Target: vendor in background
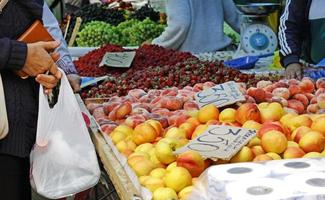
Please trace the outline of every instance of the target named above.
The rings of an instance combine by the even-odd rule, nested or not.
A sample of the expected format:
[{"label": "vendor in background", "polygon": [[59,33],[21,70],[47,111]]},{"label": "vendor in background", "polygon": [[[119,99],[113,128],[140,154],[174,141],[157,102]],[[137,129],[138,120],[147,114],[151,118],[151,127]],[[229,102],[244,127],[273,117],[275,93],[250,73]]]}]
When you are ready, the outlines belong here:
[{"label": "vendor in background", "polygon": [[212,52],[226,50],[235,50],[235,48],[232,44],[232,40],[224,34],[223,29],[225,20],[235,31],[240,32],[240,16],[232,0],[167,0],[166,5],[166,12],[168,17],[167,22],[168,25],[163,33],[157,38],[152,41],[152,44],[156,44],[167,48],[194,53],[199,53]]},{"label": "vendor in background", "polygon": [[[59,65],[67,74],[76,72],[73,66],[67,63],[67,59],[63,59],[65,53],[60,54],[64,47],[63,43],[57,42],[63,40],[61,34],[54,34],[58,28],[48,17],[53,17],[44,6],[43,0],[10,0],[6,2],[1,0],[0,26],[0,71],[2,78],[9,125],[9,133],[4,139],[0,140],[0,200],[31,200],[31,189],[29,179],[29,172],[30,168],[29,158],[30,152],[35,142],[37,124],[38,108],[38,88],[40,84],[47,90],[53,89],[57,84],[62,75],[58,68]],[[15,40],[36,20],[43,20],[53,37],[58,41],[53,42],[40,42],[28,44]],[[30,76],[26,79],[19,78],[14,71],[21,70]],[[79,78],[74,74],[72,80],[75,89],[79,89]],[[55,53],[48,53],[56,49],[60,50]],[[59,60],[56,64],[54,58]],[[51,73],[46,75],[47,70]]]},{"label": "vendor in background", "polygon": [[325,0],[287,0],[285,9],[280,20],[279,37],[280,45],[281,49],[280,52],[282,65],[286,67],[286,76],[288,79],[293,78],[301,79],[303,73],[302,66],[299,61],[301,57],[308,62],[313,63],[318,63],[323,58],[325,58]]}]

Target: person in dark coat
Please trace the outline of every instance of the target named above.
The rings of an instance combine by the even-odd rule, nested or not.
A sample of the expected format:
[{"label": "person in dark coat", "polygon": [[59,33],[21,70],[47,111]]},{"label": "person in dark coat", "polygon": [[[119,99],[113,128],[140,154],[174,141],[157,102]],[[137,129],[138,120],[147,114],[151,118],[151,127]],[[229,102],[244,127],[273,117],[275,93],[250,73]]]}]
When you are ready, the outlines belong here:
[{"label": "person in dark coat", "polygon": [[[39,85],[43,86],[47,90],[53,89],[57,84],[62,75],[54,61],[54,57],[59,57],[58,53],[50,53],[60,46],[60,42],[40,42],[29,44],[17,41],[17,38],[28,29],[31,24],[36,20],[42,20],[44,2],[41,0],[10,0],[4,4],[5,0],[1,0],[0,17],[0,71],[2,78],[6,105],[9,125],[9,133],[4,139],[0,140],[0,200],[31,200],[31,189],[29,181],[29,156],[32,148],[35,142],[38,112],[38,101]],[[30,76],[26,79],[23,79],[15,74],[16,70],[21,70]],[[46,75],[47,70],[51,73]]]},{"label": "person in dark coat", "polygon": [[300,63],[300,59],[302,58],[309,63],[316,64],[325,57],[325,0],[287,0],[285,8],[280,19],[279,36],[281,62],[286,69],[286,78],[295,78],[302,79],[302,66]]}]

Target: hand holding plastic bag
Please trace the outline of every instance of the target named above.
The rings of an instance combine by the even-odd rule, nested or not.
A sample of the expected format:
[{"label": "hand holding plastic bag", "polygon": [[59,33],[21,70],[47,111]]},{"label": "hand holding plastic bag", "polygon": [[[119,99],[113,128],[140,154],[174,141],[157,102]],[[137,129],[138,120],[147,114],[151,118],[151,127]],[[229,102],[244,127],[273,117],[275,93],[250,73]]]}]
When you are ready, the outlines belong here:
[{"label": "hand holding plastic bag", "polygon": [[66,76],[63,74],[61,81],[59,96],[56,104],[52,109],[50,108],[42,87],[40,87],[39,102],[39,110],[36,143],[31,154],[31,184],[36,191],[43,196],[52,199],[56,199],[70,196],[90,188],[97,184],[100,174],[98,163],[94,147],[91,140],[76,99],[70,86]]}]

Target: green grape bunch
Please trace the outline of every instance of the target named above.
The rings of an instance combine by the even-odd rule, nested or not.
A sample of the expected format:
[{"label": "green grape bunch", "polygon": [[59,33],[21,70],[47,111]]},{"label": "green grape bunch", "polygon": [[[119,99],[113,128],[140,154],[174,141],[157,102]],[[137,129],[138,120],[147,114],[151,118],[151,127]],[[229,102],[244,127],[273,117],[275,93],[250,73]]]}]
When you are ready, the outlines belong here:
[{"label": "green grape bunch", "polygon": [[105,22],[99,21],[93,21],[91,22],[86,24],[84,28],[78,33],[76,40],[78,46],[81,47],[94,47],[101,46],[101,45],[109,43],[114,44],[120,44],[120,35],[118,31],[117,32],[116,27],[115,27]]},{"label": "green grape bunch", "polygon": [[135,19],[128,20],[119,24],[118,26],[113,26],[107,23],[99,21],[93,21],[86,24],[82,30],[78,33],[76,41],[79,47],[92,47],[101,46],[105,44],[112,44],[126,46],[138,46],[147,40],[151,40],[157,37],[164,31],[165,25],[160,24],[150,20],[151,19],[147,18],[142,21]]}]

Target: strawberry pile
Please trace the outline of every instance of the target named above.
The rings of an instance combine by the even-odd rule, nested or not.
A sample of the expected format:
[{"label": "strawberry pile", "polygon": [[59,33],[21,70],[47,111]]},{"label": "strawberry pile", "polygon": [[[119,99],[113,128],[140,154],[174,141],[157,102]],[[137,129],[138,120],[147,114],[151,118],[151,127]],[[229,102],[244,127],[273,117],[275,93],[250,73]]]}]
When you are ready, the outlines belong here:
[{"label": "strawberry pile", "polygon": [[194,59],[198,59],[189,53],[175,51],[166,49],[155,45],[144,45],[137,49],[135,58],[130,69],[121,69],[105,67],[98,67],[101,61],[106,52],[121,52],[128,51],[120,46],[114,45],[106,45],[101,48],[90,52],[78,60],[74,62],[78,72],[80,76],[97,77],[107,75],[111,75],[116,77],[129,70],[137,70],[146,69],[152,66],[156,66],[173,65],[177,64],[178,62],[182,62],[187,60],[191,58]]}]

